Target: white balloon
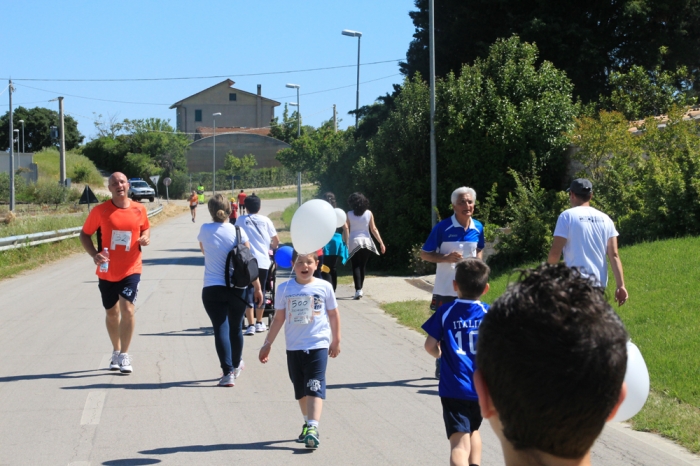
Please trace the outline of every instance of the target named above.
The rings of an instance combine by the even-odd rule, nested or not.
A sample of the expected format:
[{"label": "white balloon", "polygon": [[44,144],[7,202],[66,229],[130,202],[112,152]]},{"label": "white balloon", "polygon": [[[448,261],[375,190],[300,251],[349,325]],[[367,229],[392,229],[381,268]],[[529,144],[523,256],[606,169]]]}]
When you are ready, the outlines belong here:
[{"label": "white balloon", "polygon": [[341,227],[346,223],[347,217],[346,212],[339,208],[335,208],[336,220],[336,228],[340,228]]},{"label": "white balloon", "polygon": [[613,419],[610,421],[617,422],[626,421],[634,416],[641,410],[645,403],[649,394],[650,382],[648,370],[641,353],[636,345],[629,340],[627,343],[627,367],[624,381],[627,386],[627,394],[624,400]]},{"label": "white balloon", "polygon": [[292,219],[290,231],[294,248],[299,254],[308,254],[316,251],[324,247],[331,239],[335,232],[336,226],[336,214],[333,207],[328,202],[318,199],[313,199],[301,205],[297,210]]}]

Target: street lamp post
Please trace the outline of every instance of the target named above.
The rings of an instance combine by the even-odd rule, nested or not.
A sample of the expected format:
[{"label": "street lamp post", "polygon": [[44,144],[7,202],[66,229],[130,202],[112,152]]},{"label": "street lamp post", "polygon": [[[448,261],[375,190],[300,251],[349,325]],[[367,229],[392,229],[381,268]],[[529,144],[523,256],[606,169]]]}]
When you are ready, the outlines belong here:
[{"label": "street lamp post", "polygon": [[360,41],[362,34],[361,32],[350,30],[343,30],[340,34],[351,37],[358,37],[358,45],[357,68],[357,75],[356,98],[356,108],[355,112],[356,124],[355,126],[357,130],[359,116],[358,112],[359,108],[359,91],[360,69]]},{"label": "street lamp post", "polygon": [[216,192],[215,183],[216,180],[215,175],[215,168],[216,146],[216,122],[215,120],[216,116],[221,116],[221,112],[216,112],[218,113],[213,113],[214,134],[213,135],[213,170],[212,175],[213,173],[213,196]]},{"label": "street lamp post", "polygon": [[16,151],[19,152],[19,129],[14,129],[13,131],[14,135],[13,139],[13,143],[16,143]]},{"label": "street lamp post", "polygon": [[22,126],[22,153],[26,152],[25,151],[25,145],[24,126],[24,120],[19,120]]},{"label": "street lamp post", "polygon": [[[298,132],[297,136],[300,137],[300,124],[301,120],[300,111],[300,85],[287,83],[285,87],[296,89],[297,95],[297,103],[296,101],[297,111]],[[301,170],[297,174],[297,198],[298,206],[301,206]]]}]

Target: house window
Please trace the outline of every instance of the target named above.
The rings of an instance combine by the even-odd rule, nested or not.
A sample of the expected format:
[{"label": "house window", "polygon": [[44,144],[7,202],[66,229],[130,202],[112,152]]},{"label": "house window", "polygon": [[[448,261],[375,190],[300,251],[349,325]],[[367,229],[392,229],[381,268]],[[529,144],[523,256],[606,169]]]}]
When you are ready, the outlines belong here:
[{"label": "house window", "polygon": [[195,110],[195,122],[201,122],[202,120],[202,110]]},{"label": "house window", "polygon": [[229,93],[229,101],[235,101],[237,100],[237,96],[236,93]]}]

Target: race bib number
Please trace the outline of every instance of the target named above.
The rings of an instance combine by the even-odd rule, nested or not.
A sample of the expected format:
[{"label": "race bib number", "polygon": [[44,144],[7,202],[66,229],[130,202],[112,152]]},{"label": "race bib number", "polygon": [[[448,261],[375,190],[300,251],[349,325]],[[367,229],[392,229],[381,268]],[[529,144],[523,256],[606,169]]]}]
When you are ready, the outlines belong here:
[{"label": "race bib number", "polygon": [[313,320],[314,300],[314,296],[294,296],[287,298],[287,302],[288,316],[290,324],[301,325],[309,325]]},{"label": "race bib number", "polygon": [[117,245],[125,246],[126,251],[130,251],[131,242],[132,236],[132,231],[127,231],[113,230],[111,237],[111,245],[110,249],[115,250]]}]

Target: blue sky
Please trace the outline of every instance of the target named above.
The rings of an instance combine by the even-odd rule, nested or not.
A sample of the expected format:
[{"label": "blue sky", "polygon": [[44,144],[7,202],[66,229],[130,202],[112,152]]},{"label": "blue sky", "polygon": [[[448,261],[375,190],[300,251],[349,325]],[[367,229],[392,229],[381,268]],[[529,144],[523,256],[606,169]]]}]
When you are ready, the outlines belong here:
[{"label": "blue sky", "polygon": [[[296,102],[296,90],[285,88],[287,82],[301,85],[301,107],[304,123],[316,126],[332,117],[332,105],[337,104],[341,129],[354,124],[354,117],[346,113],[355,108],[357,39],[340,35],[343,29],[361,30],[361,63],[404,59],[414,28],[408,12],[416,9],[413,0],[370,0],[336,1],[306,0],[301,2],[265,1],[118,1],[28,1],[6,3],[2,9],[3,22],[0,33],[3,50],[0,60],[0,91],[4,90],[10,77],[14,83],[13,106],[58,108],[57,102],[47,102],[60,95],[64,96],[64,110],[78,121],[78,128],[88,140],[95,136],[95,114],[120,120],[154,117],[175,121],[175,112],[168,107],[178,101],[228,78],[236,82],[234,87],[255,93],[257,84],[262,84],[262,95],[283,103],[276,110],[276,116],[281,116],[284,102]],[[393,84],[402,82],[397,61],[361,66],[360,105],[370,104],[379,96],[391,91]],[[122,82],[79,82],[55,81],[61,79],[171,78],[175,77],[209,77],[204,79]],[[351,67],[328,70],[254,76],[242,76],[248,74],[343,66]],[[0,94],[0,114],[10,109],[6,90]],[[25,81],[26,77],[49,81]]]}]

